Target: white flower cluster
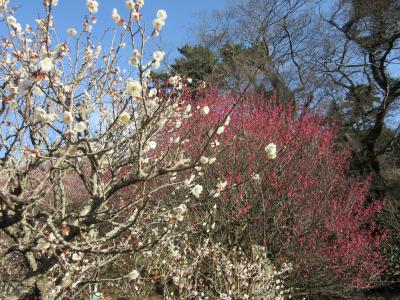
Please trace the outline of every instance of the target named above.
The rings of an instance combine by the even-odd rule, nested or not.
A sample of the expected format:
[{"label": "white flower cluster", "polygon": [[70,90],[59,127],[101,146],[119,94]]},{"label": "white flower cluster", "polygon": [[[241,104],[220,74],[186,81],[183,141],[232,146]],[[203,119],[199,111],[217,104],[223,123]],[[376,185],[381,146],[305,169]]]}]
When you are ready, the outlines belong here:
[{"label": "white flower cluster", "polygon": [[273,143],[268,144],[265,148],[265,152],[267,153],[267,156],[269,160],[273,160],[276,159],[277,155],[276,152],[277,154],[277,148],[275,144]]},{"label": "white flower cluster", "polygon": [[224,190],[226,189],[228,183],[225,179],[225,181],[219,180],[220,181],[216,184],[216,188],[210,191],[210,195],[215,198],[219,197]]},{"label": "white flower cluster", "polygon": [[125,5],[127,9],[132,10],[136,9],[135,8],[135,2],[134,4],[133,0],[127,0],[126,2],[125,0]]},{"label": "white flower cluster", "polygon": [[203,192],[203,186],[198,184],[196,185],[191,189],[191,193],[197,198],[199,198],[201,193]]},{"label": "white flower cluster", "polygon": [[57,120],[58,118],[57,114],[55,113],[47,113],[44,109],[40,108],[39,108],[35,110],[34,116],[37,121],[43,123],[50,123]]},{"label": "white flower cluster", "polygon": [[20,94],[24,94],[28,92],[33,86],[33,84],[34,84],[32,80],[28,78],[24,79],[21,79],[18,84],[18,91]]},{"label": "white flower cluster", "polygon": [[207,106],[205,106],[200,110],[200,114],[203,116],[205,116],[209,114],[210,110],[211,109]]},{"label": "white flower cluster", "polygon": [[135,48],[132,52],[132,56],[129,61],[129,64],[133,66],[138,66],[139,62],[141,56],[138,50],[136,49]]},{"label": "white flower cluster", "polygon": [[118,11],[115,7],[112,11],[112,19],[117,25],[121,25],[125,22],[124,21],[118,13]]},{"label": "white flower cluster", "polygon": [[[20,34],[22,30],[22,28],[21,24],[17,22],[16,18],[13,16],[8,16],[6,19],[7,23],[15,30],[17,34]],[[11,33],[14,34],[14,32]]]},{"label": "white flower cluster", "polygon": [[216,133],[219,135],[221,135],[225,130],[225,126],[221,126],[217,129]]},{"label": "white flower cluster", "polygon": [[187,210],[187,206],[184,204],[182,204],[180,205],[174,209],[175,214],[178,221],[183,221],[184,217],[185,213],[186,215]]},{"label": "white flower cluster", "polygon": [[0,0],[0,9],[6,9],[9,2],[9,0]]},{"label": "white flower cluster", "polygon": [[143,7],[144,5],[144,0],[137,0],[137,2],[136,2],[139,8]]},{"label": "white flower cluster", "polygon": [[98,12],[99,5],[98,1],[94,0],[87,0],[87,8],[90,13],[93,14]]},{"label": "white flower cluster", "polygon": [[80,121],[82,122],[79,122],[75,125],[74,130],[75,132],[80,133],[84,132],[87,128],[86,123],[84,121]]},{"label": "white flower cluster", "polygon": [[72,28],[69,28],[67,31],[68,35],[72,37],[74,37],[78,34],[77,33],[76,29]]},{"label": "white flower cluster", "polygon": [[[283,264],[283,268],[276,268],[267,257],[267,250],[263,247],[256,245],[252,245],[251,255],[247,254],[241,249],[236,246],[228,251],[224,245],[213,240],[212,234],[207,239],[200,238],[196,240],[191,240],[188,234],[182,234],[175,237],[170,236],[159,243],[158,248],[153,250],[148,256],[152,259],[159,253],[169,253],[163,259],[163,263],[154,266],[163,278],[171,278],[174,285],[179,289],[181,298],[206,299],[223,299],[227,300],[240,299],[275,299],[282,300],[291,298],[291,289],[286,287],[285,279],[291,272],[290,264]],[[215,230],[216,224],[211,221],[211,216],[201,224],[208,234]],[[207,273],[207,281],[197,279]],[[216,205],[209,213],[214,214],[216,210]],[[210,293],[211,289],[215,293]]]},{"label": "white flower cluster", "polygon": [[50,6],[50,4],[54,7],[58,5],[58,0],[45,0],[44,2],[46,6]]},{"label": "white flower cluster", "polygon": [[47,57],[40,61],[39,64],[40,69],[44,72],[50,72],[54,67],[53,60],[51,58]]},{"label": "white flower cluster", "polygon": [[[181,85],[181,77],[178,75],[177,75],[170,77],[168,80],[169,84],[170,84],[178,89],[180,89]],[[188,105],[187,106],[186,112],[189,112],[191,110],[191,106],[190,104]]]},{"label": "white flower cluster", "polygon": [[119,117],[119,121],[124,124],[126,124],[130,121],[131,117],[129,113],[125,112],[122,112]]},{"label": "white flower cluster", "polygon": [[160,51],[155,51],[153,54],[153,59],[154,59],[152,63],[152,67],[156,69],[158,69],[160,66],[160,62],[164,59],[165,53],[166,52]]},{"label": "white flower cluster", "polygon": [[137,80],[133,80],[133,78],[128,78],[126,86],[126,91],[128,95],[134,98],[140,98],[142,93],[142,88],[141,84]]},{"label": "white flower cluster", "polygon": [[156,34],[157,35],[162,29],[165,25],[165,21],[167,18],[167,14],[165,10],[158,10],[157,14],[157,18],[153,20],[153,27]]},{"label": "white flower cluster", "polygon": [[62,119],[64,124],[65,124],[69,127],[71,127],[74,119],[72,113],[69,111],[65,111],[63,114],[63,119]]},{"label": "white flower cluster", "polygon": [[140,273],[136,270],[131,271],[128,275],[127,275],[129,279],[134,280],[138,279],[140,277]]}]

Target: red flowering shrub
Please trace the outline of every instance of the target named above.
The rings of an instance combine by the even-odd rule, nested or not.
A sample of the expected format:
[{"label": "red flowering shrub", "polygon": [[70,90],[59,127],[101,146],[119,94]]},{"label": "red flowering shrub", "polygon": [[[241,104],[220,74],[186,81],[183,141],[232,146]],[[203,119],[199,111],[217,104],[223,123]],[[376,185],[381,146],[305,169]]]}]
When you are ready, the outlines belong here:
[{"label": "red flowering shrub", "polygon": [[[191,154],[195,153],[201,163],[213,166],[204,170],[197,168],[195,175],[205,189],[198,201],[191,201],[190,209],[196,213],[191,214],[191,222],[200,221],[216,203],[218,212],[215,218],[215,229],[212,234],[220,237],[221,242],[234,246],[251,248],[253,244],[264,245],[271,260],[277,265],[289,262],[293,265],[292,286],[317,293],[334,294],[341,292],[345,289],[362,288],[373,285],[386,266],[379,250],[387,232],[376,224],[375,217],[382,207],[382,201],[374,201],[367,205],[365,199],[369,182],[360,182],[347,176],[349,165],[350,151],[335,141],[337,129],[322,116],[305,110],[297,117],[290,108],[278,105],[276,101],[248,96],[232,110],[236,100],[233,96],[210,91],[192,104],[194,116],[181,129],[191,139],[182,145]],[[271,143],[277,144],[277,159],[269,159],[264,147]],[[201,113],[204,106],[210,106],[209,114]],[[205,139],[199,134],[190,134],[195,131],[204,133]],[[212,144],[205,150],[201,150],[206,143]],[[215,131],[222,126],[224,130]]]}]

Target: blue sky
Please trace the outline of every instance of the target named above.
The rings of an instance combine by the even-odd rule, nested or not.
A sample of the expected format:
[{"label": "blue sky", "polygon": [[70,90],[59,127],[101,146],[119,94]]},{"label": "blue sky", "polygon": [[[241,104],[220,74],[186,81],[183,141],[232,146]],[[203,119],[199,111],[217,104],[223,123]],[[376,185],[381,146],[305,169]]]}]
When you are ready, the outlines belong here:
[{"label": "blue sky", "polygon": [[[200,14],[209,13],[213,10],[224,7],[226,0],[145,0],[145,4],[142,10],[145,18],[145,22],[150,26],[158,9],[165,9],[169,15],[165,26],[157,42],[157,47],[161,48],[168,53],[170,62],[178,54],[176,50],[177,47],[194,41],[193,32],[189,29],[195,24]],[[55,8],[54,13],[57,31],[60,35],[60,39],[65,38],[61,35],[70,27],[81,28],[81,24],[84,17],[87,13],[86,4],[86,0],[59,0],[59,5]],[[42,0],[10,0],[9,7],[19,7],[16,16],[21,25],[29,24],[33,24],[35,19],[43,15]],[[111,14],[112,8],[117,8],[121,16],[128,16],[127,11],[124,5],[125,0],[97,0],[100,4],[99,12],[96,15],[98,22],[93,33],[100,34],[108,26],[112,26]]]}]

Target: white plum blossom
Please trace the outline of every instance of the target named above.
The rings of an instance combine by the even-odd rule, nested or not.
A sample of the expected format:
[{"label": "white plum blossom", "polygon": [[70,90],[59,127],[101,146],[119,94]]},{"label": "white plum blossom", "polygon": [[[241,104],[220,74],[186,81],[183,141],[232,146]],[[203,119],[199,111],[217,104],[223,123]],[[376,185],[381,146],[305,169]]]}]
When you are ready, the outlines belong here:
[{"label": "white plum blossom", "polygon": [[127,9],[131,10],[135,9],[135,2],[134,4],[133,0],[127,0],[126,2],[125,0],[125,5]]},{"label": "white plum blossom", "polygon": [[217,183],[216,187],[218,191],[222,191],[225,190],[225,189],[227,185],[227,181],[221,181]]},{"label": "white plum blossom", "polygon": [[140,13],[136,11],[132,11],[131,16],[131,17],[133,21],[137,21],[141,18],[141,14]]},{"label": "white plum blossom", "polygon": [[39,64],[40,69],[44,72],[50,72],[54,67],[53,60],[51,58],[47,57],[40,61]]},{"label": "white plum blossom", "polygon": [[153,54],[153,56],[154,60],[159,62],[163,60],[165,55],[165,52],[161,51],[155,51]]},{"label": "white plum blossom", "polygon": [[40,19],[35,19],[35,21],[37,25],[40,32],[45,33],[47,29],[46,28],[46,22],[44,20]]},{"label": "white plum blossom", "polygon": [[68,93],[71,93],[72,91],[72,86],[70,85],[65,85],[64,87],[64,91]]},{"label": "white plum blossom", "polygon": [[201,193],[202,193],[203,189],[204,188],[200,185],[199,184],[195,185],[191,190],[191,193],[197,198],[199,198]]},{"label": "white plum blossom", "polygon": [[179,129],[182,125],[182,121],[181,120],[177,120],[175,124],[175,128]]},{"label": "white plum blossom", "polygon": [[127,123],[129,122],[131,117],[130,118],[130,114],[126,112],[122,112],[119,117],[119,121],[123,123]]},{"label": "white plum blossom", "polygon": [[185,112],[188,113],[190,112],[192,107],[190,106],[192,105],[188,104],[185,109]]},{"label": "white plum blossom", "polygon": [[137,58],[133,57],[131,57],[128,62],[129,64],[133,66],[137,66],[139,62],[139,60]]},{"label": "white plum blossom", "polygon": [[216,159],[214,156],[213,158],[209,158],[209,162],[207,163],[212,164],[216,161]]},{"label": "white plum blossom", "polygon": [[86,124],[84,124],[86,123],[82,121],[78,123],[75,126],[74,131],[78,132],[79,133],[84,132],[87,128]]},{"label": "white plum blossom", "polygon": [[136,49],[134,49],[132,53],[132,56],[136,58],[139,58],[141,56],[139,51]]},{"label": "white plum blossom", "polygon": [[226,294],[225,293],[221,293],[223,294],[220,294],[220,299],[223,300],[231,300],[232,298]]},{"label": "white plum blossom", "polygon": [[215,198],[220,197],[221,193],[217,190],[211,190],[210,193],[210,195],[214,197]]},{"label": "white plum blossom", "polygon": [[190,178],[186,179],[185,180],[184,182],[185,186],[189,187],[192,183],[195,178],[195,175],[193,174],[191,174]]},{"label": "white plum blossom", "polygon": [[178,80],[178,76],[173,76],[169,78],[168,81],[171,85],[176,85]]},{"label": "white plum blossom", "polygon": [[140,8],[144,6],[144,0],[137,0],[137,4]]},{"label": "white plum blossom", "polygon": [[157,18],[163,20],[161,21],[165,21],[167,18],[167,14],[165,10],[161,9],[157,11]]},{"label": "white plum blossom", "polygon": [[82,25],[84,25],[84,30],[87,32],[91,32],[93,27],[92,28],[92,24],[91,26],[88,22],[86,22]]},{"label": "white plum blossom", "polygon": [[221,126],[217,129],[216,133],[219,135],[220,135],[224,132],[225,128],[225,126]]},{"label": "white plum blossom", "polygon": [[19,34],[22,30],[22,27],[20,23],[17,23],[13,25],[13,27]]},{"label": "white plum blossom", "polygon": [[203,155],[200,159],[200,162],[203,164],[208,164],[209,162],[209,158],[208,158],[204,156]]},{"label": "white plum blossom", "polygon": [[205,106],[200,110],[200,114],[203,116],[205,116],[209,114],[210,110],[211,109],[207,106]]},{"label": "white plum blossom", "polygon": [[62,118],[63,123],[69,126],[71,126],[73,122],[73,116],[71,112],[69,111],[65,111],[63,114],[63,120]]},{"label": "white plum blossom", "polygon": [[158,69],[160,66],[160,61],[155,61],[152,63],[152,67],[155,69]]},{"label": "white plum blossom", "polygon": [[11,25],[15,25],[17,22],[16,18],[13,16],[8,16],[6,20],[7,20],[7,23]]},{"label": "white plum blossom", "polygon": [[153,26],[154,30],[159,32],[159,31],[163,30],[162,29],[165,25],[165,21],[159,18],[155,18],[157,19],[153,20]]},{"label": "white plum blossom", "polygon": [[139,278],[140,274],[137,270],[135,270],[131,271],[128,275],[128,276],[131,280],[135,280]]},{"label": "white plum blossom", "polygon": [[45,0],[46,7],[47,6],[51,5],[50,4],[50,2],[53,7],[54,7],[58,5],[58,0]]},{"label": "white plum blossom", "polygon": [[58,1],[60,0],[51,0],[52,7],[53,6],[57,6],[58,5]]},{"label": "white plum blossom", "polygon": [[47,47],[44,45],[42,45],[40,50],[39,53],[39,58],[42,59],[49,57],[49,54],[52,54],[52,51],[50,50],[48,51]]},{"label": "white plum blossom", "polygon": [[142,87],[140,83],[140,82],[137,81],[132,79],[133,78],[128,78],[128,80],[126,86],[126,91],[128,95],[132,97],[137,98],[141,97]]},{"label": "white plum blossom", "polygon": [[139,62],[140,54],[138,50],[136,49],[134,49],[132,53],[132,57],[130,58],[129,63],[130,65],[137,66]]},{"label": "white plum blossom", "polygon": [[20,80],[18,85],[18,89],[20,93],[26,93],[33,85],[33,81],[31,79],[27,78],[27,79]]},{"label": "white plum blossom", "polygon": [[36,109],[34,113],[34,117],[38,122],[42,122],[45,123],[48,121],[47,114],[45,110],[41,108],[37,108],[39,109]]},{"label": "white plum blossom", "polygon": [[154,141],[150,141],[149,140],[148,145],[150,149],[155,149],[157,147],[157,143]]},{"label": "white plum blossom", "polygon": [[155,88],[153,88],[149,90],[148,96],[151,98],[157,95],[157,89]]},{"label": "white plum blossom", "polygon": [[79,261],[83,259],[84,253],[80,252],[74,252],[72,256],[72,260],[77,261]]},{"label": "white plum blossom", "polygon": [[265,148],[265,150],[267,154],[268,159],[273,160],[277,157],[276,151],[277,153],[277,148],[275,144],[273,143],[268,144]]},{"label": "white plum blossom", "polygon": [[6,19],[7,23],[11,25],[17,32],[21,32],[22,28],[21,24],[17,22],[16,18],[13,16],[8,16]]},{"label": "white plum blossom", "polygon": [[184,204],[182,204],[180,205],[174,209],[175,214],[176,212],[176,216],[178,220],[178,221],[182,221],[184,217],[184,215],[187,211],[187,206]]},{"label": "white plum blossom", "polygon": [[98,1],[94,0],[87,0],[87,8],[89,12],[93,14],[93,13],[97,13],[98,11],[99,4]]},{"label": "white plum blossom", "polygon": [[231,119],[229,115],[228,115],[225,120],[224,125],[227,126],[230,124]]},{"label": "white plum blossom", "polygon": [[93,50],[89,47],[87,47],[83,52],[83,57],[84,61],[88,61],[92,59],[93,55]]},{"label": "white plum blossom", "polygon": [[4,9],[7,8],[7,7],[9,0],[0,0],[0,9]]},{"label": "white plum blossom", "polygon": [[121,19],[120,14],[119,16],[118,11],[115,7],[112,11],[112,19],[116,24],[120,24],[119,23]]}]

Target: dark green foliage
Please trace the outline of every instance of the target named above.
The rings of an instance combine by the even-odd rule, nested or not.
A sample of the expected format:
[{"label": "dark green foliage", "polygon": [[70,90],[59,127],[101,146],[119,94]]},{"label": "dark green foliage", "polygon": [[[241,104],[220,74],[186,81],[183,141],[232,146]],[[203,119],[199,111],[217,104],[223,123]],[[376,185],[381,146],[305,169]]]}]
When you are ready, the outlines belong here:
[{"label": "dark green foliage", "polygon": [[195,81],[203,81],[207,79],[213,72],[216,67],[217,67],[218,61],[213,52],[209,49],[203,46],[198,45],[192,46],[186,45],[178,49],[180,53],[183,57],[177,59],[171,67],[173,73],[176,73],[192,79]]}]

